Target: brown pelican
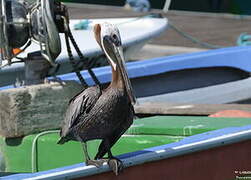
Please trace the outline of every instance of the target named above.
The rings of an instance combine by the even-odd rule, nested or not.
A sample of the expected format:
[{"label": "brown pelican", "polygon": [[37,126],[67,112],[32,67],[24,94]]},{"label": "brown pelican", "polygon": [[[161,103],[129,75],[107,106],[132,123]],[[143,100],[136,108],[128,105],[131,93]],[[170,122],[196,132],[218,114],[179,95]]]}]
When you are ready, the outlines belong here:
[{"label": "brown pelican", "polygon": [[[62,128],[60,134],[61,138],[57,144],[62,144],[70,140],[80,141],[82,143],[87,165],[94,165],[98,167],[107,160],[108,164],[117,175],[123,166],[121,161],[113,156],[111,152],[111,148],[128,128],[133,123],[134,111],[133,105],[136,100],[133,94],[131,84],[125,69],[123,53],[121,46],[121,39],[119,31],[115,26],[109,23],[104,23],[102,24],[95,24],[94,31],[95,39],[104,52],[112,68],[112,80],[108,88],[102,89],[98,86],[89,87],[78,94],[70,100]],[[103,139],[98,149],[97,155],[95,156],[95,160],[91,160],[88,154],[86,141],[92,140],[95,139]],[[108,160],[102,159],[107,152],[108,154]]]}]

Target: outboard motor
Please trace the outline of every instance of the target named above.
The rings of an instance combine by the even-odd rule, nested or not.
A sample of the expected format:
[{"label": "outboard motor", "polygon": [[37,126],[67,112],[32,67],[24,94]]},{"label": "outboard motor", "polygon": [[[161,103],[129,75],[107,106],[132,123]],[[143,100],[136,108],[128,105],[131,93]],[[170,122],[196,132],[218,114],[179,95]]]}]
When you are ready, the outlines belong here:
[{"label": "outboard motor", "polygon": [[[0,14],[0,52],[1,56],[0,63],[0,68],[19,62],[16,59],[22,59],[21,62],[25,62],[25,72],[26,80],[31,78],[31,82],[25,84],[36,84],[42,81],[51,66],[56,66],[55,60],[61,52],[61,43],[59,33],[65,33],[65,23],[68,23],[68,15],[66,6],[53,0],[0,0],[1,5]],[[37,43],[40,47],[40,51],[29,53],[27,58],[18,58],[18,55],[26,49],[32,43]],[[36,78],[41,78],[36,82],[32,82],[32,79]],[[47,61],[47,64],[43,61]]]},{"label": "outboard motor", "polygon": [[[100,84],[98,80],[88,64],[86,59],[80,50],[71,32],[69,25],[69,18],[67,9],[65,5],[54,0],[0,0],[0,57],[0,69],[6,66],[14,63],[23,62],[25,63],[25,85],[36,84],[42,83],[48,75],[55,75],[60,66],[55,61],[61,52],[61,43],[59,33],[64,33],[65,37],[65,41],[70,62],[72,65],[73,71],[75,71],[81,83],[85,86],[88,86],[79,71],[82,69],[86,68],[96,84]],[[29,52],[26,57],[17,56],[21,53],[24,52],[26,48],[30,46],[33,42],[40,46],[40,50],[35,52]],[[70,42],[71,42],[77,53],[82,64],[78,65],[75,61],[71,49]],[[54,72],[50,70],[54,68]],[[22,75],[21,79],[23,79]]]},{"label": "outboard motor", "polygon": [[40,45],[41,53],[44,58],[49,61],[51,65],[55,65],[55,60],[61,51],[61,44],[59,34],[59,32],[64,32],[64,18],[68,18],[66,7],[62,4],[53,0],[32,0],[28,1],[20,0],[1,0],[0,23],[0,37],[1,59],[3,61],[8,61],[6,63],[1,64],[1,67],[12,64],[12,59],[17,56],[20,52],[24,51],[32,42],[38,43]]}]

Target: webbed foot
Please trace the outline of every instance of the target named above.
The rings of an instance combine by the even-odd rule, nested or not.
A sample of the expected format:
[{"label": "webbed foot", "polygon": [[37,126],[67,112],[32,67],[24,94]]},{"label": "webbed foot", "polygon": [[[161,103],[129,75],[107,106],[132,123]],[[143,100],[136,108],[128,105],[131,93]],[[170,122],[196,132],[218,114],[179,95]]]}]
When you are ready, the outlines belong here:
[{"label": "webbed foot", "polygon": [[87,167],[89,165],[93,165],[97,167],[98,168],[102,166],[104,162],[108,162],[102,159],[99,160],[87,160],[86,163]]},{"label": "webbed foot", "polygon": [[113,157],[109,159],[108,162],[109,167],[110,167],[115,174],[116,175],[117,175],[122,171],[124,166],[123,165],[122,161],[120,159]]}]

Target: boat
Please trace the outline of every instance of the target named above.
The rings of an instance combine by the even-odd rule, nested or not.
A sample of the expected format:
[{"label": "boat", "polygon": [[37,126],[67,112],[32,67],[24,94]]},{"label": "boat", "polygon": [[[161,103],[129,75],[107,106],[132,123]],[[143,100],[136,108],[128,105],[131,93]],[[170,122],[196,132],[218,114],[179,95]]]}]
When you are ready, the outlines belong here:
[{"label": "boat", "polygon": [[[251,118],[217,118],[197,116],[155,116],[136,120],[129,130],[122,137],[112,150],[123,162],[125,167],[123,172],[117,176],[112,173],[106,164],[99,168],[92,166],[86,166],[82,161],[83,159],[80,145],[74,141],[62,146],[56,144],[58,137],[58,132],[34,134],[27,137],[7,140],[0,137],[1,147],[1,151],[4,155],[8,174],[2,174],[2,179],[89,179],[154,179],[163,179],[163,177],[171,177],[175,179],[208,179],[212,180],[225,179],[234,179],[237,177],[245,177],[251,167],[250,162],[251,132]],[[92,157],[97,147],[97,142],[90,142]],[[144,176],[141,175],[144,171]]]},{"label": "boat", "polygon": [[[251,48],[247,46],[245,47],[232,47],[193,53],[155,58],[148,60],[136,61],[127,63],[128,74],[131,79],[132,84],[139,103],[154,102],[184,103],[207,104],[241,103],[250,103],[251,96],[249,92],[251,88],[251,80],[250,76],[251,68],[251,64],[249,61],[250,52]],[[92,69],[102,84],[109,84],[111,76],[110,67],[106,66]],[[70,73],[58,76],[63,80],[78,80],[74,73]],[[95,84],[86,70],[81,72],[86,81],[90,86]],[[2,87],[2,89],[8,88],[13,86],[9,86],[7,87]],[[0,78],[3,78],[1,74]]]},{"label": "boat", "polygon": [[[157,36],[162,32],[166,30],[168,23],[167,19],[162,17],[158,15],[149,15],[145,16],[132,18],[116,18],[94,19],[70,19],[70,26],[72,30],[72,33],[80,49],[83,53],[86,59],[90,61],[94,61],[102,56],[103,53],[94,38],[93,31],[93,26],[97,23],[101,23],[107,21],[117,25],[120,30],[121,35],[122,39],[125,57],[126,60],[145,45],[148,41]],[[17,63],[0,69],[0,86],[3,86],[13,84],[16,80],[17,76],[21,81],[24,77],[24,63]],[[63,34],[60,34],[62,47],[62,51],[56,61],[60,66],[56,74],[63,74],[68,73],[74,71],[68,57],[67,50]],[[28,53],[40,50],[40,46],[34,43],[26,49],[19,57],[26,57]],[[76,60],[78,60],[76,51],[72,52]],[[81,28],[81,22],[82,25],[84,20],[84,27],[79,30],[79,25]],[[76,25],[78,28],[76,29],[75,30]]]},{"label": "boat", "polygon": [[[167,116],[163,115],[137,119],[131,127],[122,137],[113,149],[113,153],[119,157],[124,163],[125,167],[124,171],[119,176],[120,179],[141,178],[142,170],[146,173],[146,177],[158,179],[169,176],[178,179],[182,179],[186,178],[191,179],[233,179],[237,177],[241,177],[246,168],[250,168],[250,161],[249,150],[251,143],[250,139],[251,127],[251,118],[218,118],[202,116]],[[118,178],[110,172],[106,164],[100,168],[84,165],[80,144],[76,142],[70,142],[62,146],[56,144],[59,137],[58,130],[51,130],[35,134],[28,135],[22,138],[0,138],[0,143],[2,162],[4,169],[2,176],[3,179],[72,179],[76,178],[105,179],[113,179]],[[138,82],[135,80],[140,80],[145,83],[153,83],[156,78],[165,75],[169,77],[171,73],[188,71],[192,77],[195,69],[199,69],[196,76],[205,77],[209,73],[220,73],[221,82],[225,84],[248,79],[244,74],[250,72],[250,66],[247,60],[250,52],[250,47],[233,47],[231,48],[219,49],[197,53],[187,54],[127,63],[129,73],[133,83]],[[107,67],[94,68],[94,71],[103,84],[109,83],[110,79],[110,69]],[[99,141],[92,141],[89,145],[92,158],[96,152]],[[77,80],[75,74],[72,73],[58,76],[65,80]],[[84,70],[82,74],[90,85],[94,83]],[[191,107],[191,104],[175,107],[179,109]],[[164,84],[158,81],[159,86]],[[208,75],[208,78],[216,78]],[[158,89],[158,85],[152,85]],[[202,75],[197,75],[199,71]],[[216,72],[220,70],[224,72]]]},{"label": "boat", "polygon": [[[139,61],[132,62],[128,62],[127,65],[128,72],[136,95],[140,103],[147,102],[159,102],[182,103],[198,103],[211,104],[234,103],[245,103],[250,101],[250,80],[251,64],[249,61],[250,52],[251,48],[247,46],[245,47],[233,47],[186,54],[162,57]],[[110,82],[111,74],[109,67],[101,67],[92,69],[102,84],[106,84]],[[58,76],[63,80],[78,80],[73,72],[65,75]],[[82,75],[90,86],[95,85],[87,71],[82,71]]]},{"label": "boat", "polygon": [[[170,56],[132,62],[127,62],[127,68],[130,79],[139,103],[163,102],[176,103],[210,104],[241,103],[250,103],[251,97],[250,91],[251,87],[251,80],[250,76],[251,68],[251,64],[249,60],[251,49],[248,45],[244,47],[232,47],[193,53]],[[110,67],[109,66],[94,68],[93,70],[100,82],[105,85],[109,83],[111,79]],[[78,80],[74,72],[58,76],[62,80]],[[81,72],[86,81],[90,86],[95,84],[86,70]],[[14,86],[7,86],[0,88],[1,89],[6,89]],[[4,74],[0,74],[0,78],[5,78]]]}]

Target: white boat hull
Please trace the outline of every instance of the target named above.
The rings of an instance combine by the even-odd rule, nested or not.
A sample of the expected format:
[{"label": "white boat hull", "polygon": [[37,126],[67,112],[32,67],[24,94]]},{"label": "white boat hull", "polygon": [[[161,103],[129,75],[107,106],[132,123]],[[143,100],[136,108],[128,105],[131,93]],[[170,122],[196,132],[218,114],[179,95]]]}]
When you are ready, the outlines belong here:
[{"label": "white boat hull", "polygon": [[[121,33],[122,43],[124,50],[125,60],[129,59],[131,55],[136,52],[145,45],[148,41],[157,36],[167,28],[168,21],[164,18],[159,18],[148,16],[147,17],[125,18],[96,19],[89,19],[90,23],[87,29],[85,30],[72,30],[72,33],[75,39],[81,50],[86,58],[90,59],[94,59],[99,56],[103,54],[99,46],[94,38],[93,30],[93,26],[98,23],[100,23],[108,21],[117,25]],[[24,79],[24,63],[17,63],[0,69],[0,81],[1,86],[12,84],[16,81],[17,78],[21,80]],[[72,65],[70,64],[64,39],[64,35],[61,35],[62,51],[56,61],[60,66],[59,71],[58,69],[57,74],[62,74],[72,72]],[[33,43],[26,51],[19,55],[22,57],[26,57],[28,53],[40,50],[40,48],[38,44]],[[73,26],[81,20],[71,20],[70,27],[73,29]],[[73,54],[76,59],[78,58],[77,53],[73,50]]]}]

